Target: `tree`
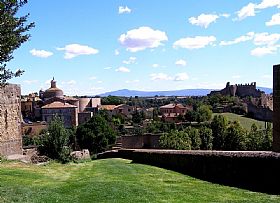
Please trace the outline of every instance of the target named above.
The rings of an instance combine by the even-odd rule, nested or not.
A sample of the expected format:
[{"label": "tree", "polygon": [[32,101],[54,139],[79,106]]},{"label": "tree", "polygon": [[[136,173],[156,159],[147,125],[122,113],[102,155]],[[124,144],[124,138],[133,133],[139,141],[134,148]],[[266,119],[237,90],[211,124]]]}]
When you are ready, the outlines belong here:
[{"label": "tree", "polygon": [[20,17],[16,17],[20,7],[27,3],[27,0],[1,0],[0,3],[0,86],[6,85],[9,79],[20,76],[24,72],[19,69],[18,71],[14,72],[7,68],[7,62],[13,59],[12,53],[31,37],[30,35],[25,33],[28,31],[33,27],[34,27],[34,23],[28,23],[26,24],[29,14]]},{"label": "tree", "polygon": [[194,150],[199,150],[200,148],[201,142],[200,133],[199,135],[199,130],[195,128],[191,127],[187,127],[184,131],[188,134],[191,140],[191,149]]},{"label": "tree", "polygon": [[221,115],[215,115],[211,123],[211,127],[213,134],[213,149],[218,150],[219,150],[223,149],[225,140],[226,132],[228,124],[227,118]]},{"label": "tree", "polygon": [[65,129],[62,120],[58,117],[56,115],[50,123],[48,129],[46,133],[40,136],[39,141],[38,149],[40,153],[41,154],[45,155],[52,159],[58,160],[62,162],[66,162],[69,161],[70,150],[69,145],[69,134],[67,130]]},{"label": "tree", "polygon": [[201,142],[200,149],[205,150],[211,150],[213,145],[212,144],[213,138],[212,134],[212,130],[211,129],[204,126],[199,129],[200,139],[201,137]]},{"label": "tree", "polygon": [[227,150],[245,150],[246,148],[245,138],[246,134],[246,130],[241,126],[239,122],[235,121],[234,121],[227,129],[225,140],[224,149]]},{"label": "tree", "polygon": [[183,131],[173,130],[169,133],[165,133],[164,135],[160,136],[160,146],[163,148],[168,149],[185,150],[190,150],[191,148],[191,141],[188,134],[185,132]]},{"label": "tree", "polygon": [[114,144],[116,139],[116,133],[110,125],[108,121],[101,115],[97,114],[98,115],[93,116],[89,121],[77,127],[76,136],[78,144],[79,144],[80,148],[87,149],[92,153],[98,153],[104,151],[109,147],[107,146]]},{"label": "tree", "polygon": [[198,107],[197,112],[196,121],[200,123],[201,122],[209,121],[212,117],[212,112],[209,106],[205,105],[202,105]]}]

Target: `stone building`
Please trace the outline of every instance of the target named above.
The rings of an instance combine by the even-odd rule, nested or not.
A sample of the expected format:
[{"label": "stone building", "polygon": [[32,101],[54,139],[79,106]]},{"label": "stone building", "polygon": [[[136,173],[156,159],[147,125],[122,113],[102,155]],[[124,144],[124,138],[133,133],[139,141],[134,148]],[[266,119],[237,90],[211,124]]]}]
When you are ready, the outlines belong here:
[{"label": "stone building", "polygon": [[22,154],[22,146],[21,123],[21,90],[19,85],[15,85],[9,84],[4,87],[0,87],[0,156],[6,156],[16,154]]},{"label": "stone building", "polygon": [[64,103],[57,101],[55,101],[42,107],[42,119],[48,123],[55,117],[53,116],[59,116],[62,120],[64,122],[64,126],[68,128],[79,125],[78,124],[78,111],[77,106],[69,104],[70,103]]},{"label": "stone building", "polygon": [[178,116],[180,115],[182,116],[186,114],[188,110],[192,110],[192,107],[186,107],[181,104],[176,104],[172,103],[174,104],[170,104],[163,106],[160,107],[160,111],[162,115],[163,120],[165,120],[167,122],[177,122],[178,120]]},{"label": "stone building", "polygon": [[231,85],[230,82],[227,82],[226,87],[223,89],[219,91],[211,91],[210,96],[214,95],[219,94],[227,96],[232,96],[245,97],[249,96],[256,97],[261,97],[262,93],[263,94],[265,93],[257,89],[256,88],[256,82],[252,82],[251,84],[247,84],[243,85],[244,84],[239,84]]},{"label": "stone building", "polygon": [[63,119],[65,127],[73,127],[83,123],[90,119],[95,113],[97,113],[101,105],[101,98],[76,98],[72,97],[64,96],[63,91],[57,87],[56,82],[53,77],[53,79],[51,82],[51,87],[45,91],[40,90],[39,95],[42,100],[43,104],[40,108],[41,119],[49,123],[54,116],[54,115],[58,115]]}]

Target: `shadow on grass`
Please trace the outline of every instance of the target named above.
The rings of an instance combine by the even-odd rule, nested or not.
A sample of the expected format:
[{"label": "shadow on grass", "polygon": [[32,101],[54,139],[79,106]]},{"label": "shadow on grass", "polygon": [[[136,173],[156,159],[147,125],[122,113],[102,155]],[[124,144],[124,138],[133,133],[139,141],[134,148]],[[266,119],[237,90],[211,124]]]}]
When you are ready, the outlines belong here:
[{"label": "shadow on grass", "polygon": [[220,173],[219,175],[215,174],[209,175],[204,175],[198,171],[195,171],[191,169],[185,168],[176,167],[175,165],[170,165],[154,163],[149,163],[140,161],[132,160],[132,162],[127,164],[144,164],[161,168],[181,173],[182,174],[190,176],[204,181],[225,186],[235,187],[237,188],[249,190],[253,192],[259,192],[274,195],[280,195],[280,189],[278,184],[275,183],[280,183],[278,179],[278,181],[274,180],[269,184],[267,184],[267,181],[263,182],[257,175],[254,178],[250,177],[244,177],[236,178],[235,176],[229,177],[227,175]]}]

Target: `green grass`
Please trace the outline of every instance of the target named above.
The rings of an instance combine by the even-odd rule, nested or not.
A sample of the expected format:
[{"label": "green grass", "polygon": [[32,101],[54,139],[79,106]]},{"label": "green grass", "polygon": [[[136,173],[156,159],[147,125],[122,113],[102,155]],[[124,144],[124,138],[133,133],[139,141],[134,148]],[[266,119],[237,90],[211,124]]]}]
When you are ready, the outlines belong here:
[{"label": "green grass", "polygon": [[232,113],[214,113],[213,116],[219,114],[224,116],[227,117],[228,120],[232,122],[235,121],[239,121],[242,126],[247,130],[250,131],[252,124],[254,123],[259,127],[262,129],[265,129],[265,122],[256,120]]},{"label": "green grass", "polygon": [[97,160],[83,163],[62,165],[57,163],[52,163],[45,166],[41,166],[12,162],[7,162],[0,164],[0,202],[101,202],[265,202],[280,202],[280,196],[263,194],[235,188],[217,185],[203,181],[175,172],[151,166],[131,163],[131,161],[122,159],[108,159],[106,160]]}]

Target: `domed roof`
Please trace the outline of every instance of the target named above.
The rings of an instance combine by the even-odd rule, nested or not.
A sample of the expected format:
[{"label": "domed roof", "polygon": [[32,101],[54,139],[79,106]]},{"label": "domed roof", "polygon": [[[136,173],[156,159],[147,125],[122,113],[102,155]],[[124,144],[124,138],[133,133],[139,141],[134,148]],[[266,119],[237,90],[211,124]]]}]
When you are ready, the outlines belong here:
[{"label": "domed roof", "polygon": [[48,99],[54,97],[63,97],[63,91],[61,89],[57,88],[56,83],[56,82],[53,77],[53,80],[51,82],[51,87],[45,91],[43,95],[44,99]]}]

